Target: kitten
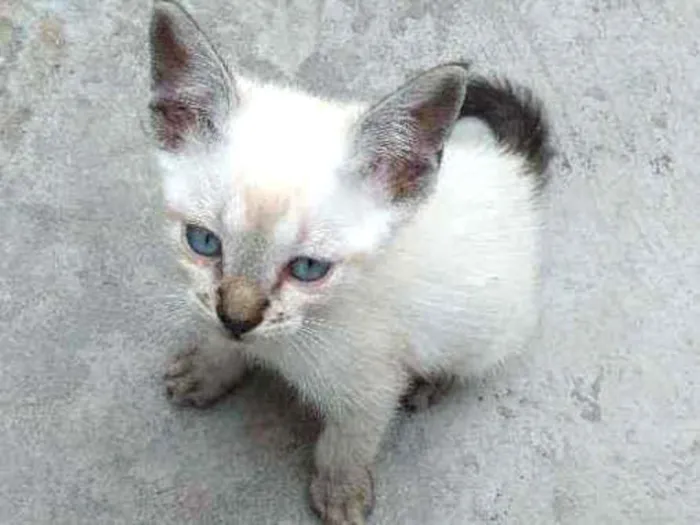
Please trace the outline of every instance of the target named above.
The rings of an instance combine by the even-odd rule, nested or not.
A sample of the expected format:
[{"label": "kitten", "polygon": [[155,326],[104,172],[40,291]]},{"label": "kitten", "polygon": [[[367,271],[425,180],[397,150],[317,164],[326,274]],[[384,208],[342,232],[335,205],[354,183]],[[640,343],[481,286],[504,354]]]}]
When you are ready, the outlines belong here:
[{"label": "kitten", "polygon": [[[166,373],[167,388],[174,401],[201,406],[215,401],[239,381],[248,363],[259,363],[277,370],[324,414],[324,429],[315,448],[315,468],[310,486],[311,506],[327,524],[362,524],[373,503],[372,465],[385,429],[402,397],[409,406],[422,406],[441,393],[453,379],[479,374],[524,348],[537,320],[539,196],[549,155],[547,128],[538,103],[528,92],[472,74],[466,64],[450,63],[430,69],[375,104],[339,103],[232,74],[193,19],[175,1],[156,0],[151,24],[152,86],[151,114],[173,245],[191,279],[192,300],[212,325],[198,345],[175,357]],[[490,128],[480,141],[472,137],[476,120]]]}]

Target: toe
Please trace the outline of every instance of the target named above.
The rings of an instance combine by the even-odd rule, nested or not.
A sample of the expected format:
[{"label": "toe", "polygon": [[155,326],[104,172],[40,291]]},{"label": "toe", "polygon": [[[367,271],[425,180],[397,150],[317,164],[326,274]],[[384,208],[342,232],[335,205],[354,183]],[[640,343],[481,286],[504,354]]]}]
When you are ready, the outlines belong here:
[{"label": "toe", "polygon": [[181,376],[191,371],[193,367],[193,363],[192,359],[188,356],[178,356],[167,364],[165,374],[164,373],[165,378],[173,378]]},{"label": "toe", "polygon": [[195,378],[190,376],[186,376],[166,381],[166,392],[169,398],[179,402],[186,401],[184,398],[189,394],[197,390],[199,386],[199,381]]}]

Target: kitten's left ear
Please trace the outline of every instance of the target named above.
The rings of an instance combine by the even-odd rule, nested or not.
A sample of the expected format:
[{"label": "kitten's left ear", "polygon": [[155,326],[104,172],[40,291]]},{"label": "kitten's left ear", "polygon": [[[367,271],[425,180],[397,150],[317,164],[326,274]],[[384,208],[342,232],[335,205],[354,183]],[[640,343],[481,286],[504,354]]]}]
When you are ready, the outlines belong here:
[{"label": "kitten's left ear", "polygon": [[422,201],[433,185],[444,145],[457,119],[465,97],[468,77],[466,64],[446,64],[426,71],[374,106],[360,121],[356,137],[356,150],[361,161],[360,171],[371,185],[380,187],[386,197],[393,203]]},{"label": "kitten's left ear", "polygon": [[156,137],[161,147],[170,151],[179,151],[190,139],[199,142],[211,140],[219,135],[235,102],[235,91],[233,79],[224,63],[206,36],[194,20],[176,0],[155,0],[150,27],[152,98],[150,106],[151,118]]}]

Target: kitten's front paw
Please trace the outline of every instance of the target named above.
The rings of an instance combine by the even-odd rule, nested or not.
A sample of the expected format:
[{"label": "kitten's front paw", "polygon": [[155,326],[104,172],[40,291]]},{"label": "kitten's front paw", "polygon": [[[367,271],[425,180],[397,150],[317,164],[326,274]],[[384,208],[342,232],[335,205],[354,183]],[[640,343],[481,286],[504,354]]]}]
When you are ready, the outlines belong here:
[{"label": "kitten's front paw", "polygon": [[229,350],[230,355],[212,356],[208,355],[198,347],[192,347],[171,358],[167,366],[164,378],[167,397],[174,403],[185,406],[204,407],[211,405],[233,389],[240,379],[244,371],[244,366],[242,358],[232,353],[236,350]]},{"label": "kitten's front paw", "polygon": [[319,516],[325,525],[365,525],[367,517],[371,511],[374,504],[374,486],[371,471],[367,468],[360,468],[331,472],[325,469],[316,472],[310,486],[311,507]]}]

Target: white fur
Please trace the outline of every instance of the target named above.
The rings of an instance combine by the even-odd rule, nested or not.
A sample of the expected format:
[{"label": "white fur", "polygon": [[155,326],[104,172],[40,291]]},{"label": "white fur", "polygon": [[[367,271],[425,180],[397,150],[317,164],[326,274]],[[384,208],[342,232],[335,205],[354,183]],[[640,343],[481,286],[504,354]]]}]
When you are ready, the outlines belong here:
[{"label": "white fur", "polygon": [[[338,258],[361,252],[367,255],[364,265],[341,265],[320,289],[290,283],[275,297],[263,323],[242,348],[245,353],[278,369],[317,403],[327,405],[329,390],[365,388],[381,363],[424,374],[445,370],[464,376],[481,373],[523,347],[536,320],[535,296],[537,284],[539,211],[533,196],[533,181],[523,160],[500,149],[477,122],[459,121],[447,145],[433,196],[387,245],[392,213],[341,182],[338,168],[347,154],[351,127],[366,106],[336,104],[287,89],[237,79],[240,106],[232,118],[227,137],[219,146],[183,154],[159,152],[168,207],[186,221],[196,221],[216,232],[225,243],[239,232],[245,212],[241,192],[245,186],[293,197],[293,208],[273,232],[281,247],[271,258],[271,270],[296,254]],[[217,278],[209,264],[194,264],[190,253],[182,258],[192,276],[196,295],[207,297],[203,304],[213,313]],[[310,219],[310,240],[301,247],[293,244],[300,220],[300,207]],[[183,220],[174,220],[171,226],[172,239],[187,253],[182,237]],[[313,318],[308,305],[323,304],[325,308]],[[281,316],[287,323],[271,323]],[[305,321],[307,331],[296,332]],[[357,368],[358,378],[347,372]]]}]

